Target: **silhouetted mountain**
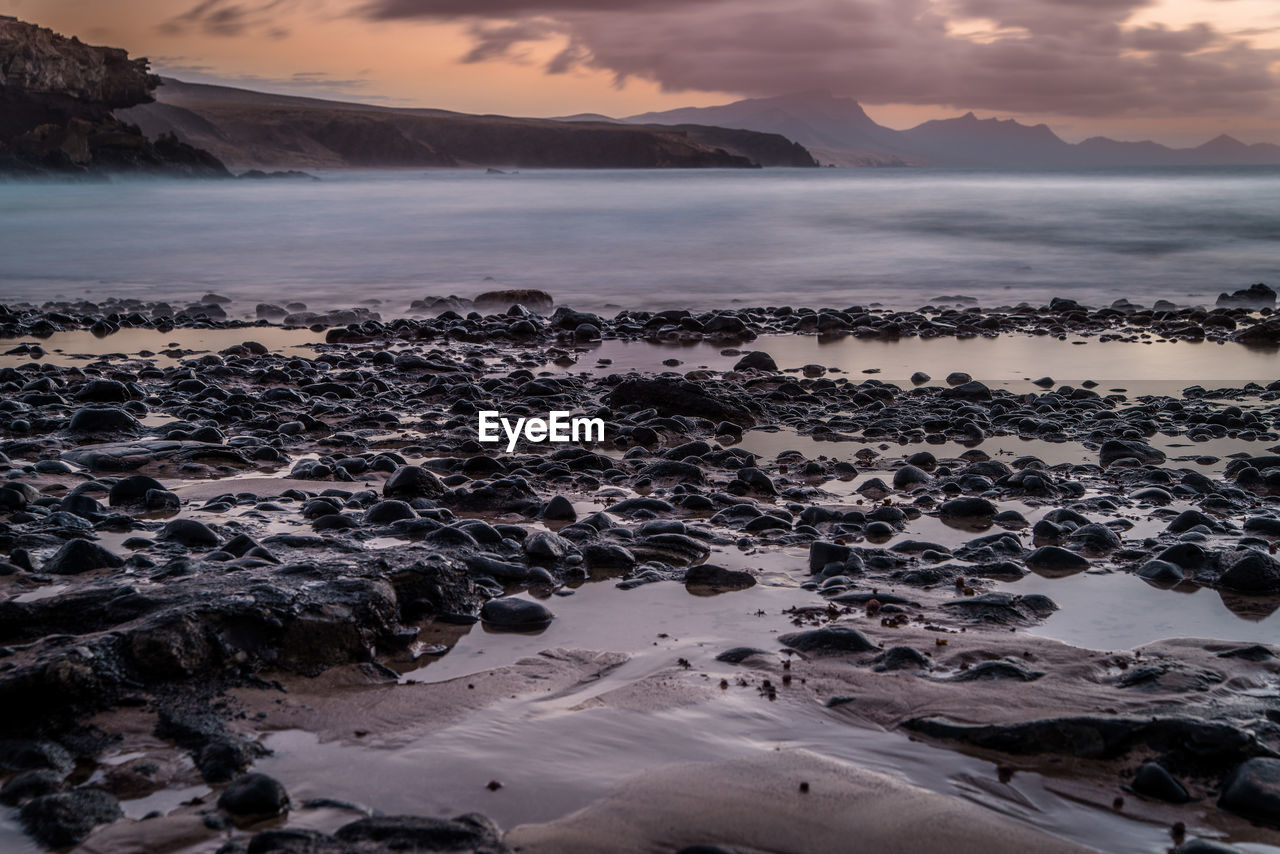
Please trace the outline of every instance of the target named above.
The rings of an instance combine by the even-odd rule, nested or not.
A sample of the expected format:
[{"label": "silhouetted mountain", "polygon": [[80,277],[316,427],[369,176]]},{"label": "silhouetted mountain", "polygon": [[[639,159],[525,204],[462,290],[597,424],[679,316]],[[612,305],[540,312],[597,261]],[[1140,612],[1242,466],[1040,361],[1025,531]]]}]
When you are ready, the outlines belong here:
[{"label": "silhouetted mountain", "polygon": [[1042,168],[1165,165],[1239,165],[1280,164],[1280,146],[1269,144],[1246,145],[1225,134],[1197,148],[1175,149],[1153,142],[1122,142],[1099,136],[1077,144],[1066,143],[1044,124],[1026,125],[1015,120],[979,119],[972,113],[956,118],[929,121],[903,132],[881,126],[869,117],[857,101],[817,92],[766,98],[750,99],[713,107],[685,108],[631,117],[627,120],[652,126],[697,122],[781,134],[803,145],[823,163],[853,166],[931,166],[1001,168]]},{"label": "silhouetted mountain", "polygon": [[884,127],[872,120],[855,100],[812,92],[794,95],[744,100],[725,105],[702,108],[684,108],[629,117],[626,121],[649,125],[699,124],[753,130],[779,134],[793,140],[806,139],[803,145],[823,162],[839,165],[876,166],[917,165],[901,132]]},{"label": "silhouetted mountain", "polygon": [[700,127],[641,127],[608,119],[573,121],[471,115],[440,110],[397,108],[257,92],[229,87],[186,83],[166,78],[157,93],[157,101],[120,112],[150,136],[169,134],[209,150],[237,168],[288,169],[366,167],[639,168],[672,167],[747,167],[755,165],[817,165],[802,147],[774,134]]},{"label": "silhouetted mountain", "polygon": [[957,118],[929,121],[902,133],[912,150],[924,161],[941,165],[967,167],[1035,167],[1076,165],[1075,148],[1056,136],[1049,127],[1043,124],[1028,126],[1013,120],[979,119],[971,112]]}]

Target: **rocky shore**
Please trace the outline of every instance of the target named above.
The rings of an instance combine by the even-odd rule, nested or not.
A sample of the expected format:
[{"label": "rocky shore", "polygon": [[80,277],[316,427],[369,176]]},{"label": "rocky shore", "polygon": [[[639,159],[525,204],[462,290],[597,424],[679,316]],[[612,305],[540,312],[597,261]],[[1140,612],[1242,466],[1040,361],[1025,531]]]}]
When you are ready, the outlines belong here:
[{"label": "rocky shore", "polygon": [[[1025,774],[1053,778],[1100,815],[1132,817],[1182,854],[1241,851],[1234,843],[1280,845],[1280,648],[1266,644],[1175,637],[1116,652],[1073,646],[1036,634],[1061,609],[1051,596],[1015,592],[1020,579],[1126,574],[1170,597],[1205,589],[1246,620],[1265,620],[1280,607],[1280,375],[1233,387],[1186,386],[1173,395],[1139,394],[1041,377],[1019,392],[961,373],[892,384],[845,365],[784,364],[751,343],[764,334],[877,339],[1081,337],[1094,341],[1197,341],[1249,348],[1280,346],[1274,291],[1261,285],[1221,297],[1217,307],[1052,304],[983,310],[950,296],[914,312],[776,307],[593,314],[558,306],[539,290],[424,299],[407,307],[314,311],[301,304],[236,307],[214,293],[184,306],[113,300],[0,309],[0,616],[0,799],[33,840],[50,849],[261,852],[678,850],[682,852],[825,851],[847,814],[882,816],[858,826],[883,850],[1119,850],[812,755],[746,761],[755,783],[734,763],[706,765],[701,789],[727,788],[693,812],[661,773],[564,820],[504,830],[482,815],[390,815],[377,803],[298,797],[261,770],[269,731],[361,730],[370,739],[437,724],[534,692],[564,692],[615,673],[637,650],[578,646],[445,683],[406,678],[469,632],[545,632],[574,594],[605,583],[621,612],[642,587],[670,585],[695,597],[739,597],[777,588],[801,599],[773,612],[772,644],[720,645],[693,662],[684,657],[592,701],[609,708],[700,707],[732,695],[823,717],[836,726],[891,731],[989,763],[992,788]],[[604,420],[604,443],[553,445],[522,439],[512,454],[477,440],[479,411],[531,417],[561,410]],[[641,372],[591,361],[600,341],[714,343],[733,366]],[[41,344],[60,332],[106,340],[133,329],[171,336],[168,349],[75,359]],[[1078,464],[995,452],[999,442],[1031,441],[1080,449]],[[203,792],[137,821],[120,804],[188,789]],[[197,352],[182,342],[207,329],[241,332],[244,340],[219,352]],[[310,348],[279,353],[258,342],[287,327],[312,330]],[[792,435],[797,449],[767,456],[749,449],[761,433]],[[946,820],[948,835],[891,814]],[[1224,458],[1199,450],[1225,441],[1239,450]],[[737,815],[753,799],[765,821]]]}]

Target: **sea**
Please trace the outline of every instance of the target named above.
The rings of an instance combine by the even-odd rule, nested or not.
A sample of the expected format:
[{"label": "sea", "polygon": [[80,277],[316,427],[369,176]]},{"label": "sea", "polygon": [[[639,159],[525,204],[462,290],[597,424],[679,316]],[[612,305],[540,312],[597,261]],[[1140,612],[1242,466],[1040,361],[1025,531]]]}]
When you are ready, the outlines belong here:
[{"label": "sea", "polygon": [[1184,304],[1212,304],[1220,292],[1280,280],[1280,169],[1266,167],[1034,172],[912,169],[545,171],[493,174],[478,170],[321,173],[318,180],[115,180],[97,183],[0,183],[0,299],[9,302],[130,297],[183,302],[216,292],[241,304],[303,302],[313,309],[371,304],[387,316],[405,313],[413,300],[505,288],[539,288],[582,310],[732,307],[736,305],[885,306],[913,309],[943,297],[965,296],[988,308],[1067,296],[1095,306],[1123,298],[1146,306],[1161,298]]}]

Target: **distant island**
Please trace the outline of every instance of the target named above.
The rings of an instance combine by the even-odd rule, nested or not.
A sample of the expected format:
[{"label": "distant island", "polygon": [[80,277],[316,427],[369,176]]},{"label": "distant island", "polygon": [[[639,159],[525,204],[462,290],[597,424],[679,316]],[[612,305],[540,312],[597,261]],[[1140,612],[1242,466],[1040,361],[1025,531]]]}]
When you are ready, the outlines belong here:
[{"label": "distant island", "polygon": [[820,93],[802,93],[768,98],[748,99],[725,105],[702,108],[687,108],[632,116],[625,121],[649,125],[711,124],[780,134],[801,143],[825,164],[872,167],[911,166],[989,168],[1046,168],[1144,166],[1280,165],[1280,144],[1246,144],[1224,134],[1196,148],[1176,149],[1152,141],[1124,142],[1098,136],[1076,144],[1066,142],[1044,124],[1026,125],[1015,120],[979,119],[971,112],[956,118],[929,121],[902,132],[875,123],[856,100]]}]

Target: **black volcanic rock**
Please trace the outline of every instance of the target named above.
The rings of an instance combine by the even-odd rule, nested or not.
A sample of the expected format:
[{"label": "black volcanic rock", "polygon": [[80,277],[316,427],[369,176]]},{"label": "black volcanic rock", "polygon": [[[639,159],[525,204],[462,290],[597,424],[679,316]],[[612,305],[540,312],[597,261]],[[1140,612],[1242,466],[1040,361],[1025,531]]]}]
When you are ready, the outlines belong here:
[{"label": "black volcanic rock", "polygon": [[69,541],[43,565],[42,570],[47,573],[58,575],[74,575],[100,568],[117,568],[123,566],[124,560],[96,543],[78,539]]},{"label": "black volcanic rock", "polygon": [[1247,288],[1230,293],[1222,292],[1216,300],[1216,305],[1226,307],[1264,308],[1275,308],[1277,295],[1275,290],[1263,283],[1257,283]]},{"label": "black volcanic rock", "polygon": [[607,402],[614,406],[634,405],[654,408],[663,416],[678,415],[702,417],[712,421],[725,421],[744,426],[754,425],[754,418],[746,407],[725,395],[721,396],[703,386],[685,380],[658,377],[650,379],[633,379],[625,380],[612,390],[607,397]]}]

